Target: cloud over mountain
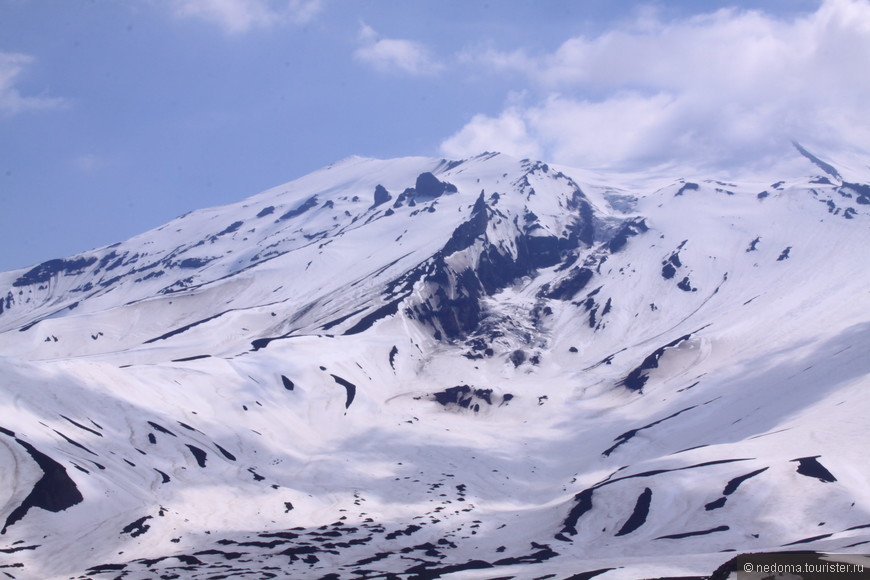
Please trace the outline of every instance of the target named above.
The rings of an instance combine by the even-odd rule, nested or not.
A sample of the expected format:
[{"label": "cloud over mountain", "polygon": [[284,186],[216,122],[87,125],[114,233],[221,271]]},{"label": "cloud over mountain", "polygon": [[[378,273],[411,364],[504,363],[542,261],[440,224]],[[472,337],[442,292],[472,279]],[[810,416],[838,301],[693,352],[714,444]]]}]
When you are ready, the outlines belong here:
[{"label": "cloud over mountain", "polygon": [[769,154],[791,138],[831,147],[849,147],[868,142],[870,132],[860,120],[868,118],[870,98],[870,79],[860,73],[870,56],[870,4],[851,0],[827,0],[813,13],[785,19],[757,11],[726,9],[677,21],[662,21],[655,12],[645,11],[631,22],[593,36],[574,36],[551,52],[534,54],[522,48],[510,51],[490,50],[462,56],[466,64],[500,75],[514,75],[518,84],[529,89],[524,102],[512,102],[497,114],[477,115],[441,144],[443,154],[464,156],[482,148],[524,152],[541,152],[544,157],[575,165],[621,168],[669,163],[676,159],[695,165],[708,165],[713,160],[723,166],[770,162]]}]

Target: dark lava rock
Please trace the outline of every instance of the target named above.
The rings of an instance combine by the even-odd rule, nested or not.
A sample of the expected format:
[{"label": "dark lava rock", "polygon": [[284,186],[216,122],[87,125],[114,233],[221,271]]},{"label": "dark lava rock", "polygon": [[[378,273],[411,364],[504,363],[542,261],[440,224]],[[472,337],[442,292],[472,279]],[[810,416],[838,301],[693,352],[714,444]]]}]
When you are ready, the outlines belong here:
[{"label": "dark lava rock", "polygon": [[593,271],[586,267],[580,267],[574,266],[567,276],[551,285],[544,285],[539,292],[539,297],[568,301],[574,298],[574,296],[586,286],[593,276]]},{"label": "dark lava rock", "polygon": [[393,198],[388,191],[382,185],[378,184],[375,189],[374,194],[374,201],[372,207],[376,207],[391,200]]},{"label": "dark lava rock", "polygon": [[[83,501],[83,497],[75,483],[69,476],[63,466],[28,443],[15,437],[16,442],[23,447],[43,471],[43,475],[36,483],[28,495],[21,504],[10,513],[0,534],[4,534],[9,527],[24,517],[31,507],[35,507],[56,513],[67,509]],[[4,430],[4,434],[9,435],[10,431]]]},{"label": "dark lava rock", "polygon": [[417,177],[415,186],[416,196],[414,197],[433,198],[438,197],[445,193],[453,193],[457,192],[457,188],[452,184],[438,180],[431,172],[424,172]]},{"label": "dark lava rock", "polygon": [[697,183],[687,182],[675,193],[675,196],[681,196],[687,191],[695,191],[699,189],[699,185]]},{"label": "dark lava rock", "polygon": [[621,536],[626,535],[634,531],[644,524],[648,515],[652,496],[652,490],[647,487],[638,498],[636,504],[630,517],[616,534],[616,536]]},{"label": "dark lava rock", "polygon": [[293,218],[298,216],[315,207],[318,202],[316,195],[308,199],[300,205],[282,215],[277,221],[281,221]]},{"label": "dark lava rock", "polygon": [[335,381],[338,384],[342,386],[346,389],[346,403],[345,405],[347,409],[352,403],[355,397],[356,387],[357,386],[343,378],[333,374],[334,375],[330,375]]},{"label": "dark lava rock", "polygon": [[85,258],[84,257],[69,259],[56,259],[50,260],[36,266],[21,276],[12,283],[13,287],[17,287],[48,282],[54,275],[73,275],[81,273],[85,268],[97,262],[97,257]]},{"label": "dark lava rock", "polygon": [[791,460],[794,462],[798,462],[797,472],[808,477],[816,478],[823,482],[836,482],[837,480],[818,460],[819,455]]},{"label": "dark lava rock", "polygon": [[657,349],[643,360],[641,365],[630,372],[622,384],[631,390],[641,391],[647,380],[648,380],[647,371],[658,367],[658,361],[667,349],[675,347],[682,342],[691,338],[692,333],[682,336],[667,344]]},{"label": "dark lava rock", "polygon": [[627,244],[628,238],[645,232],[649,229],[643,218],[635,218],[624,223],[622,227],[617,232],[607,245],[611,253],[615,253],[622,249]]}]

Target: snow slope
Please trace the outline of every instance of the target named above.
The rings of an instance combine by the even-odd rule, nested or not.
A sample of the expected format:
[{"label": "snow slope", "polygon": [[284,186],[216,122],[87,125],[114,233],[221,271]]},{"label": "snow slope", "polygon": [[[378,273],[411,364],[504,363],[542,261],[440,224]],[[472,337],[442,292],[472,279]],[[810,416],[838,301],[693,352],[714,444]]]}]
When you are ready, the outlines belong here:
[{"label": "snow slope", "polygon": [[870,169],[827,162],[798,146],[790,154],[806,159],[807,174],[733,183],[704,178],[624,179],[490,153],[466,160],[352,158],[229,206],[196,211],[122,243],[0,275],[0,466],[0,571],[13,578],[477,578],[600,577],[606,579],[706,575],[737,552],[804,549],[865,553],[870,542],[870,470],[864,457],[870,396],[870,294],[866,248],[870,240]]}]

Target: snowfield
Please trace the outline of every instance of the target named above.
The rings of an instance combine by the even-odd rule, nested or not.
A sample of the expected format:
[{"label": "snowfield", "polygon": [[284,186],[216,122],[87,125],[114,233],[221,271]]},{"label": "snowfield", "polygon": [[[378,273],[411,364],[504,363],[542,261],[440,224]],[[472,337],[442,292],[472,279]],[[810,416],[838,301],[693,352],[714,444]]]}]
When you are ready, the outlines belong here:
[{"label": "snowfield", "polygon": [[465,160],[351,158],[232,205],[196,211],[124,242],[0,275],[0,573],[15,579],[96,578],[599,578],[603,580],[707,576],[738,553],[789,550],[860,554],[870,551],[870,466],[866,459],[870,405],[870,167],[829,165],[798,145],[807,173],[734,183],[705,178],[625,179],[489,153]]}]

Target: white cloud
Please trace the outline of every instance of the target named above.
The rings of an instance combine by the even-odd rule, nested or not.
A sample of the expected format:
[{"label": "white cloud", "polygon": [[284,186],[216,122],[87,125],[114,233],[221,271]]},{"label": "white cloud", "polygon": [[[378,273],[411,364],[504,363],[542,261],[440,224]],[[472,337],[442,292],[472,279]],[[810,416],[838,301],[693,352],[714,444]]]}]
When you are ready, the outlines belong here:
[{"label": "white cloud", "polygon": [[[790,138],[816,143],[825,148],[870,148],[870,76],[865,71],[870,60],[870,2],[859,0],[827,0],[813,13],[786,20],[756,11],[724,10],[675,22],[660,22],[646,13],[641,20],[594,36],[570,38],[550,54],[532,55],[522,49],[509,52],[486,51],[471,59],[474,65],[502,74],[509,71],[518,74],[529,87],[538,87],[537,101],[525,106],[510,105],[497,117],[477,116],[442,144],[442,151],[453,156],[471,155],[482,150],[538,149],[547,160],[590,167],[635,168],[679,160],[690,164],[732,166],[762,160],[787,146]],[[495,131],[493,127],[521,125],[523,132]]]},{"label": "white cloud", "polygon": [[16,86],[18,77],[25,68],[34,62],[34,58],[26,54],[0,52],[0,115],[8,116],[31,110],[48,109],[56,109],[66,106],[65,99],[39,96],[22,96]]},{"label": "white cloud", "polygon": [[542,153],[537,141],[529,134],[528,119],[518,108],[509,108],[498,117],[494,118],[483,115],[475,115],[463,129],[442,143],[442,152],[449,157],[460,158],[488,150],[500,152],[523,158],[540,158]]},{"label": "white cloud", "polygon": [[399,72],[414,75],[427,75],[436,74],[444,67],[434,59],[423,45],[417,42],[402,39],[380,38],[376,31],[366,24],[362,24],[359,34],[360,47],[354,52],[354,57],[382,72]]},{"label": "white cloud", "polygon": [[179,17],[196,18],[218,25],[230,34],[244,33],[256,28],[264,28],[287,22],[298,24],[303,24],[311,20],[320,11],[322,0],[170,0],[175,15]]},{"label": "white cloud", "polygon": [[104,159],[94,154],[82,154],[75,157],[71,161],[71,167],[77,172],[85,174],[92,174],[102,169],[106,165]]}]

